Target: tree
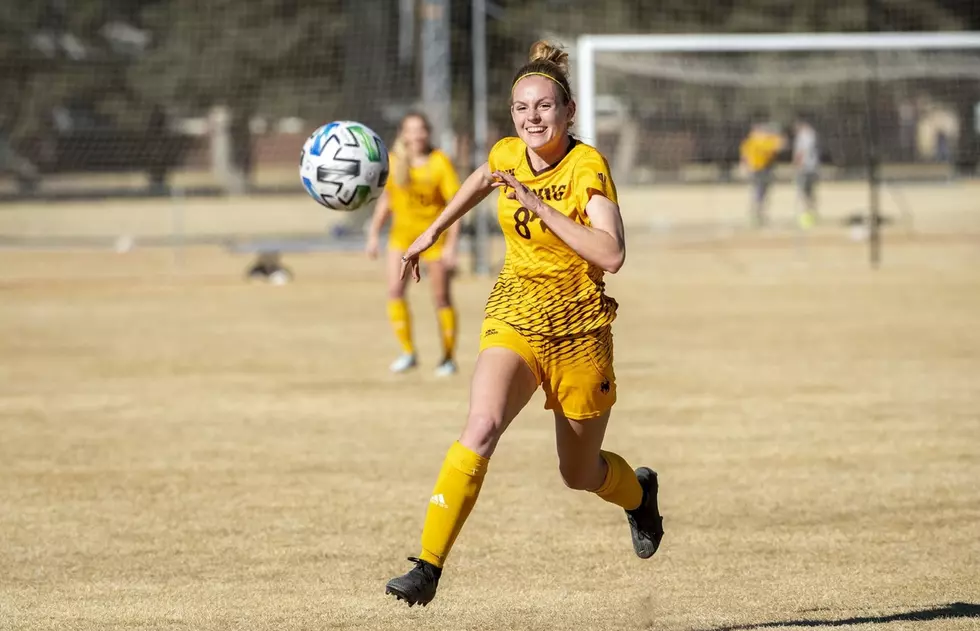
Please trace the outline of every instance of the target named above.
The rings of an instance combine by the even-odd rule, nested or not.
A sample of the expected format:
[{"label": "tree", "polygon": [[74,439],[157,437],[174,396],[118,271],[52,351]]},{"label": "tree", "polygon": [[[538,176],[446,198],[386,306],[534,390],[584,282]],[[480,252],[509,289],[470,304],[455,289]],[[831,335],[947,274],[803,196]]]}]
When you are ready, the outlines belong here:
[{"label": "tree", "polygon": [[103,31],[105,23],[113,17],[115,3],[105,0],[75,0],[69,5],[65,2],[5,3],[0,13],[0,109],[11,137],[20,142],[52,135],[52,113],[58,108],[74,108],[76,112],[86,111],[93,117],[114,120],[121,116],[124,123],[136,125],[144,122],[132,113],[141,109],[131,107],[134,99],[125,80],[125,68],[129,58],[113,50]]},{"label": "tree", "polygon": [[270,115],[305,115],[317,121],[325,112],[338,111],[344,95],[338,88],[344,82],[343,39],[349,21],[340,0],[326,0],[315,3],[292,0],[165,0],[148,6],[140,17],[156,38],[155,46],[129,70],[130,81],[147,100],[161,103],[176,114],[197,115],[219,104],[230,108],[234,164],[248,177],[252,160],[252,140],[249,122],[259,110]]}]

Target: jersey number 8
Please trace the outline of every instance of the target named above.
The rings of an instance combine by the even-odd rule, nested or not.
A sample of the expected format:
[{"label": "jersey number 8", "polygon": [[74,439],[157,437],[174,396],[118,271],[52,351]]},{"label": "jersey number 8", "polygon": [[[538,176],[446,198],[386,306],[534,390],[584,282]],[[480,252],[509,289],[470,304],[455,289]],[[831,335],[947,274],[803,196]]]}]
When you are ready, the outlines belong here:
[{"label": "jersey number 8", "polygon": [[515,224],[515,230],[517,234],[525,239],[530,239],[531,237],[530,227],[528,223],[532,216],[530,210],[524,207],[520,207],[514,214]]}]

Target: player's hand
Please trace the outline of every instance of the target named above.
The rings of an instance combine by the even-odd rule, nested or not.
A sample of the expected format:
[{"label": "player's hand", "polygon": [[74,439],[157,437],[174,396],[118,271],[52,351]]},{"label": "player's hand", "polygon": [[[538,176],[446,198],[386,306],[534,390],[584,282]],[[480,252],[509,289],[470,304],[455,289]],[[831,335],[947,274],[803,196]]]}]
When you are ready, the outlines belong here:
[{"label": "player's hand", "polygon": [[492,175],[495,181],[490,185],[494,188],[503,189],[508,199],[514,199],[533,213],[536,213],[539,206],[543,201],[525,185],[518,181],[512,174],[502,171],[495,171]]},{"label": "player's hand", "polygon": [[413,278],[416,282],[420,282],[419,255],[433,245],[436,240],[435,235],[429,230],[425,230],[412,244],[405,252],[402,257],[402,263],[400,275],[401,280],[405,278],[410,269]]},{"label": "player's hand", "polygon": [[373,260],[378,257],[379,249],[379,241],[377,236],[373,235],[369,235],[367,241],[365,248],[365,252],[368,257]]},{"label": "player's hand", "polygon": [[446,247],[443,251],[441,259],[441,262],[446,272],[451,273],[456,270],[458,258],[454,247]]}]

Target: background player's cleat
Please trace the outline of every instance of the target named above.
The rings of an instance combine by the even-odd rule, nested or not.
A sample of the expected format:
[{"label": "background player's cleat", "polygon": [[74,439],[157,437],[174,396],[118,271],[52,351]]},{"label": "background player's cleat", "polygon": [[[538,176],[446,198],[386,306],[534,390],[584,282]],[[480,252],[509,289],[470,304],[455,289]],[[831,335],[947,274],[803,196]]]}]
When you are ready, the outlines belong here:
[{"label": "background player's cleat", "polygon": [[808,230],[814,227],[816,223],[816,215],[811,211],[807,210],[798,215],[798,224],[801,229]]},{"label": "background player's cleat", "polygon": [[456,363],[451,359],[446,359],[436,367],[435,372],[436,377],[448,377],[456,374],[458,370]]},{"label": "background player's cleat", "polygon": [[284,268],[280,268],[269,274],[267,280],[271,285],[284,285],[292,281],[292,274]]},{"label": "background player's cleat", "polygon": [[401,355],[393,361],[389,368],[392,373],[402,373],[416,367],[417,363],[416,357],[414,354],[406,353]]},{"label": "background player's cleat", "polygon": [[415,563],[415,567],[405,574],[392,579],[387,583],[385,593],[393,595],[399,600],[405,600],[410,607],[416,604],[426,605],[434,598],[442,570],[434,565],[414,557],[409,557],[408,560]]},{"label": "background player's cleat", "polygon": [[639,467],[635,472],[638,480],[643,490],[643,497],[639,507],[631,511],[626,511],[628,521],[630,526],[634,550],[638,557],[645,559],[652,557],[658,549],[664,534],[662,523],[663,519],[659,512],[657,497],[659,488],[657,473],[646,467]]}]

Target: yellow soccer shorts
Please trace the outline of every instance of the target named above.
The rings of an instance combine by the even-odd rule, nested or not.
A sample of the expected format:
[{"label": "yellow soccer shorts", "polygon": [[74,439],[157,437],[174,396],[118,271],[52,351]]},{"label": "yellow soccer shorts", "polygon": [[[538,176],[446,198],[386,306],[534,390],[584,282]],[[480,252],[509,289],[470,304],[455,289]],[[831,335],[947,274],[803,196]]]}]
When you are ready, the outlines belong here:
[{"label": "yellow soccer shorts", "polygon": [[[421,231],[417,232],[403,229],[393,228],[388,239],[388,249],[398,252],[405,252],[420,235]],[[441,260],[443,254],[443,250],[447,235],[445,231],[437,240],[435,244],[420,255],[420,260],[428,262]]]},{"label": "yellow soccer shorts", "polygon": [[613,368],[613,341],[610,327],[579,335],[557,338],[538,337],[532,334],[523,334],[512,326],[493,318],[486,318],[482,324],[480,350],[495,347],[507,348],[518,354],[527,364],[546,394],[545,409],[561,411],[568,419],[580,421],[598,417],[611,409],[616,400],[616,383]]}]

